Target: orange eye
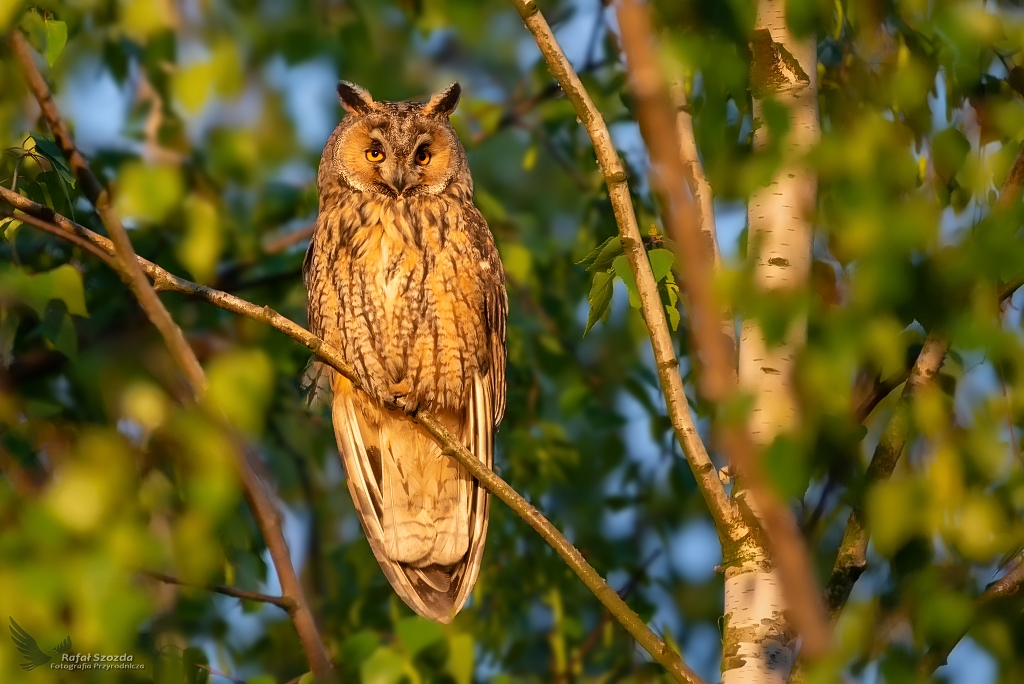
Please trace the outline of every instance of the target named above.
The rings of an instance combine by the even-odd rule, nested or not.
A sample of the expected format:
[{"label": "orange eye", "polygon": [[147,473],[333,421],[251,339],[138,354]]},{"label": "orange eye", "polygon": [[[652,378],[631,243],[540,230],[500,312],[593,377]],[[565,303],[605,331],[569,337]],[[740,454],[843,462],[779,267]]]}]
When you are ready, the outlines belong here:
[{"label": "orange eye", "polygon": [[372,162],[379,162],[383,161],[385,157],[384,153],[380,150],[375,148],[371,148],[366,151],[365,155],[367,159]]},{"label": "orange eye", "polygon": [[422,166],[426,166],[431,161],[431,156],[429,152],[425,149],[420,149],[415,156],[415,161],[418,165]]}]

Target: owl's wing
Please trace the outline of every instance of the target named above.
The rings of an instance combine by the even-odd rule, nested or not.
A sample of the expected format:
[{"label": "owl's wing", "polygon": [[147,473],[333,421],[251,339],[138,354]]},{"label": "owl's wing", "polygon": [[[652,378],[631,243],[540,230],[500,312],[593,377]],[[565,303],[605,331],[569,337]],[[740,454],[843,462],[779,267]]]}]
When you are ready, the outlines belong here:
[{"label": "owl's wing", "polygon": [[476,208],[472,207],[466,210],[467,228],[479,253],[481,261],[487,263],[487,268],[480,271],[483,285],[484,303],[484,320],[486,321],[491,362],[486,377],[490,385],[493,411],[493,426],[496,428],[502,420],[506,405],[506,323],[508,311],[508,304],[503,267],[491,233],[484,218]]},{"label": "owl's wing", "polygon": [[[442,623],[449,623],[468,599],[479,572],[486,535],[489,500],[487,491],[472,477],[460,478],[458,485],[459,506],[465,506],[468,542],[466,553],[452,566],[442,567],[432,565],[421,568],[391,559],[384,521],[384,508],[389,505],[384,474],[392,464],[381,462],[392,454],[395,444],[406,444],[411,449],[437,448],[425,431],[421,437],[410,436],[408,422],[402,417],[358,399],[349,381],[335,374],[334,385],[333,420],[336,436],[347,476],[349,490],[366,537],[378,562],[392,586],[406,604],[423,617]],[[452,433],[459,436],[476,457],[491,467],[493,462],[493,405],[490,380],[476,376],[463,424],[446,425]]]}]

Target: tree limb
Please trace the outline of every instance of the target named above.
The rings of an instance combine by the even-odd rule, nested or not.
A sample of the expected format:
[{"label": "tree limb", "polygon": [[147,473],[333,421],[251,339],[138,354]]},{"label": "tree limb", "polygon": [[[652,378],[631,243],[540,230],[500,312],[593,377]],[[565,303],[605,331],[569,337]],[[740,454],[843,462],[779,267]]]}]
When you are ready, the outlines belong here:
[{"label": "tree limb", "polygon": [[[713,290],[714,251],[700,229],[699,217],[687,189],[687,176],[680,153],[663,142],[679,139],[672,104],[658,64],[653,42],[653,31],[648,7],[633,0],[622,0],[619,11],[619,21],[639,123],[654,165],[654,182],[666,199],[667,224],[678,245],[696,348],[703,360],[700,388],[706,399],[718,403],[728,402],[737,396],[736,376],[729,343],[721,325],[722,311],[715,301]],[[731,464],[737,468],[770,543],[771,559],[778,566],[794,626],[803,638],[804,649],[810,654],[821,655],[828,649],[831,631],[825,616],[806,545],[792,512],[765,483],[756,456],[757,450],[746,428],[720,422],[715,429]]]},{"label": "tree limb", "polygon": [[[692,114],[689,110],[684,82],[676,81],[671,85],[671,93],[676,112],[676,130],[679,143],[679,152],[682,162],[682,169],[697,209],[696,213],[697,225],[706,249],[711,251],[715,271],[721,267],[721,258],[717,235],[713,196],[713,192],[700,159],[696,141]],[[735,383],[736,371],[736,333],[733,319],[724,308],[720,315],[720,328],[728,343],[725,351],[730,359],[731,374]],[[672,240],[681,245],[679,235],[671,234]]]},{"label": "tree limb", "polygon": [[244,600],[272,604],[291,614],[295,607],[295,603],[290,599],[284,596],[277,597],[255,592],[219,585],[203,585],[193,584],[164,573],[147,570],[140,570],[139,574],[164,583],[196,588]]},{"label": "tree limb", "polygon": [[727,536],[734,535],[742,524],[737,508],[729,498],[695,426],[685,394],[671,335],[652,270],[644,246],[629,192],[625,171],[616,151],[606,124],[557,41],[549,25],[534,0],[511,0],[533,36],[551,72],[571,103],[592,141],[600,169],[605,179],[614,215],[629,265],[636,281],[641,301],[641,310],[649,331],[656,364],[670,419],[698,486],[720,534]]},{"label": "tree limb", "polygon": [[[420,410],[407,418],[423,426],[438,442],[444,453],[458,460],[485,487],[522,517],[563,559],[597,598],[637,642],[678,681],[690,684],[703,684],[701,679],[686,666],[678,654],[665,644],[613,590],[565,537],[535,508],[502,479],[480,461],[429,412]],[[220,308],[263,322],[303,344],[334,369],[360,387],[354,370],[338,351],[305,329],[268,307],[260,307],[236,296],[177,277],[142,257],[137,257],[138,264],[152,280],[159,291],[176,292],[200,299]],[[47,231],[60,237],[78,237],[112,255],[115,251],[113,242],[49,209],[0,186],[0,198],[18,209],[17,216],[30,225],[48,224]],[[282,580],[283,594],[290,596],[288,588]],[[270,514],[266,517],[276,523],[276,516]]]},{"label": "tree limb", "polygon": [[[1024,582],[1024,562],[1018,561],[1015,566],[1001,578],[988,586],[975,602],[974,610],[976,614],[996,601],[1014,596],[1019,593]],[[918,663],[918,672],[926,676],[931,675],[938,668],[946,664],[950,653],[969,631],[965,629],[943,647],[930,649]]]},{"label": "tree limb", "polygon": [[59,147],[68,161],[86,196],[96,209],[104,226],[116,247],[122,278],[129,286],[148,317],[161,333],[175,362],[184,374],[197,399],[205,389],[205,375],[198,360],[192,352],[181,330],[174,322],[147,281],[135,258],[135,251],[107,192],[92,172],[83,155],[77,150],[49,89],[35,62],[31,49],[19,30],[13,30],[10,37],[12,50],[30,89],[38,103]]},{"label": "tree limb", "polygon": [[[18,30],[13,30],[10,39],[12,50],[30,89],[40,106],[42,113],[90,202],[94,205],[111,239],[113,250],[106,250],[117,259],[118,271],[130,287],[149,319],[161,334],[172,357],[188,382],[194,399],[199,400],[206,392],[206,377],[198,359],[147,278],[122,223],[113,206],[109,194],[92,172],[84,157],[76,147],[52,97],[50,90],[38,68],[28,43]],[[295,604],[290,614],[311,669],[319,682],[334,682],[333,670],[303,591],[291,562],[280,522],[266,492],[250,464],[243,449],[236,462],[244,493],[270,553],[282,585],[282,593]]]},{"label": "tree limb", "polygon": [[[865,481],[865,488],[890,477],[910,435],[912,419],[911,412],[913,400],[922,387],[931,381],[941,368],[947,349],[947,344],[936,335],[929,335],[911,371],[903,391],[882,433],[867,470]],[[829,615],[835,617],[846,603],[854,585],[867,567],[866,553],[869,537],[865,524],[863,505],[856,505],[850,515],[834,566],[825,590],[825,602]]]}]

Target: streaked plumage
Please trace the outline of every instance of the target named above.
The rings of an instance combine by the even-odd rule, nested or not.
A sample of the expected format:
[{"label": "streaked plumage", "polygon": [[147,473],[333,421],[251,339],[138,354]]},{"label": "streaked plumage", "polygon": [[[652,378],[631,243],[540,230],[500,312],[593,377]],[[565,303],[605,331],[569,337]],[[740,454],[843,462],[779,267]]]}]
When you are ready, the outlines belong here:
[{"label": "streaked plumage", "polygon": [[374,553],[394,589],[417,613],[440,622],[449,622],[466,601],[478,575],[487,527],[488,495],[462,466],[445,455],[425,431],[385,408],[383,402],[402,397],[407,408],[424,407],[436,415],[488,466],[492,465],[493,434],[504,412],[506,299],[503,270],[489,229],[473,202],[473,186],[464,151],[448,119],[459,99],[457,83],[423,103],[375,102],[362,88],[342,82],[337,91],[348,114],[327,142],[318,172],[319,217],[304,265],[311,331],[342,351],[373,401],[358,398],[349,381],[323,366],[313,366],[314,390],[328,386],[333,392],[332,417],[355,508]]}]

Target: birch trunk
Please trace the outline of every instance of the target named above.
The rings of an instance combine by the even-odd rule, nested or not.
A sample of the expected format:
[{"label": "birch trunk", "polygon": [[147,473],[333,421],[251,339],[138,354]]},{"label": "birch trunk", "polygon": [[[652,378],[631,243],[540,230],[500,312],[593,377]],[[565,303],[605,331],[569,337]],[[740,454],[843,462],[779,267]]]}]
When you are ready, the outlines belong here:
[{"label": "birch trunk", "polygon": [[[764,117],[764,101],[770,98],[787,108],[791,123],[783,150],[784,162],[769,184],[753,193],[748,203],[748,243],[757,286],[767,291],[801,289],[808,281],[811,264],[812,230],[810,218],[815,207],[816,177],[801,161],[819,137],[816,83],[816,43],[813,36],[799,40],[790,35],[785,22],[785,0],[758,0],[756,25],[751,44],[753,58],[750,78],[755,120],[754,147],[762,150],[770,143],[770,131]],[[778,574],[765,544],[747,545],[726,571],[722,674],[723,684],[781,684],[787,680],[794,658],[794,637],[785,617],[786,604]],[[749,420],[749,431],[758,448],[768,447],[777,436],[794,428],[799,420],[798,400],[792,382],[794,360],[806,340],[806,319],[795,320],[780,345],[769,346],[759,325],[754,321],[743,322],[738,353],[738,377],[741,391],[752,395],[754,403]],[[739,501],[745,499],[741,482],[733,493]]]}]

